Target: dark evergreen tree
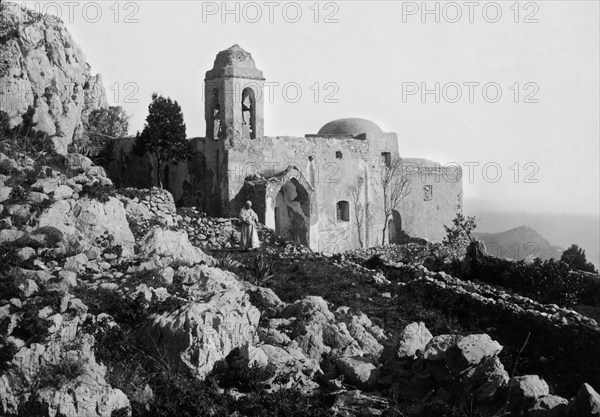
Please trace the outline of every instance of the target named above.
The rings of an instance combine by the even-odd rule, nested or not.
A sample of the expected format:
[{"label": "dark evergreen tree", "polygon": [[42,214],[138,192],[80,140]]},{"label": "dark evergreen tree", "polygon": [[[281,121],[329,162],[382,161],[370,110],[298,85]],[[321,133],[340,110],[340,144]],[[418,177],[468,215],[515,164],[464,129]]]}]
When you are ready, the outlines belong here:
[{"label": "dark evergreen tree", "polygon": [[186,138],[186,129],[181,108],[178,103],[170,98],[166,98],[155,93],[152,96],[152,101],[149,106],[149,113],[146,119],[146,123],[142,132],[136,139],[135,150],[138,154],[149,153],[154,156],[156,163],[156,176],[159,186],[162,187],[162,182],[160,173],[163,165],[168,162],[186,159],[188,155],[188,144]]},{"label": "dark evergreen tree", "polygon": [[564,251],[561,257],[561,261],[567,263],[573,270],[577,270],[594,273],[597,272],[594,266],[591,262],[587,262],[585,251],[576,244],[572,244],[569,248]]}]

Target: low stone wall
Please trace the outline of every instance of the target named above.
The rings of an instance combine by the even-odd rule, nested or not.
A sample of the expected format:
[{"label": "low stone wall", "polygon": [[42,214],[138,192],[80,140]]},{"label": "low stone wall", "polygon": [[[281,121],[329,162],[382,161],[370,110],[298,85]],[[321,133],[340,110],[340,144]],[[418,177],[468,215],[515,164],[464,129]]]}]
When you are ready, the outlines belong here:
[{"label": "low stone wall", "polygon": [[180,208],[178,214],[178,225],[188,233],[190,241],[195,245],[203,249],[219,250],[226,249],[236,248],[240,240],[239,224],[237,219],[223,218],[209,218],[203,213],[194,208]]},{"label": "low stone wall", "polygon": [[[530,358],[537,357],[541,366],[555,367],[554,371],[564,374],[564,387],[578,387],[583,379],[598,390],[600,386],[600,328],[594,320],[581,315],[574,311],[554,305],[544,305],[522,296],[507,293],[487,285],[481,285],[457,279],[443,273],[432,273],[426,270],[422,277],[415,279],[405,285],[418,296],[425,298],[440,308],[453,314],[465,316],[488,328],[493,328],[498,340],[508,341],[514,346],[520,346],[527,340],[526,353]],[[424,270],[417,270],[417,276]]]}]

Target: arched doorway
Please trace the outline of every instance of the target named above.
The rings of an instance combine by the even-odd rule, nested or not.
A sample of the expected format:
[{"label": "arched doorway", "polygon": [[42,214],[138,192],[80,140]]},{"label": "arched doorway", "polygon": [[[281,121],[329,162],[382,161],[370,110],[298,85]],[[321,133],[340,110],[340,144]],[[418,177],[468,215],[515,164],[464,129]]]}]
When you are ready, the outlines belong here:
[{"label": "arched doorway", "polygon": [[296,178],[291,178],[280,189],[275,198],[275,205],[274,209],[275,221],[275,233],[282,237],[300,244],[308,246],[310,243],[309,233],[310,229],[310,201],[308,192],[300,183]]},{"label": "arched doorway", "polygon": [[389,239],[389,244],[396,244],[401,243],[402,233],[402,223],[401,216],[398,211],[394,210],[392,213],[392,218],[388,221]]}]

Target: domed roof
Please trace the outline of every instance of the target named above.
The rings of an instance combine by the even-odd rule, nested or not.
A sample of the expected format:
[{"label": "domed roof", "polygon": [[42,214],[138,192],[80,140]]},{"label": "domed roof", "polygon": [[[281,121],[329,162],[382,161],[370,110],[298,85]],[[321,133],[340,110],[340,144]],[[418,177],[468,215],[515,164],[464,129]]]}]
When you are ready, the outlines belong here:
[{"label": "domed roof", "polygon": [[383,132],[379,126],[373,122],[365,119],[357,118],[345,118],[332,121],[326,124],[318,131],[318,135],[347,135],[356,136],[361,134],[374,135],[381,135]]},{"label": "domed roof", "polygon": [[250,53],[246,51],[237,44],[235,44],[229,48],[219,52],[216,57],[212,69],[206,72],[206,79],[227,76],[234,76],[248,78],[255,78],[262,79],[263,75],[262,71],[258,70],[254,61]]}]

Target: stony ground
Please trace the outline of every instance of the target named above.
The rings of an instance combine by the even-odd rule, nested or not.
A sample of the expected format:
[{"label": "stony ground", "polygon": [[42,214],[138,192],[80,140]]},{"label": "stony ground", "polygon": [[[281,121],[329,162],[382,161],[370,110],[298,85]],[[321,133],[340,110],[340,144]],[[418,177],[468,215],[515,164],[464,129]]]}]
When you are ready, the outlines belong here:
[{"label": "stony ground", "polygon": [[[542,355],[519,337],[507,337],[506,325],[476,319],[487,311],[515,317],[539,329],[551,328],[560,336],[576,330],[594,346],[595,322],[570,310],[541,305],[525,298],[429,271],[422,265],[423,246],[416,243],[327,257],[286,242],[264,229],[259,232],[265,246],[254,253],[236,250],[239,235],[235,219],[209,219],[192,208],[176,212],[171,194],[163,190],[115,190],[103,170],[81,155],[27,157],[9,149],[0,154],[1,182],[0,254],[2,258],[0,288],[0,414],[38,416],[214,415],[219,416],[311,415],[465,416],[592,416],[600,405],[593,366],[585,369],[582,361],[567,361],[570,371],[558,363],[574,353],[564,344],[565,355]],[[469,307],[449,308],[443,293],[465,297]],[[550,354],[557,349],[547,344]]]}]

